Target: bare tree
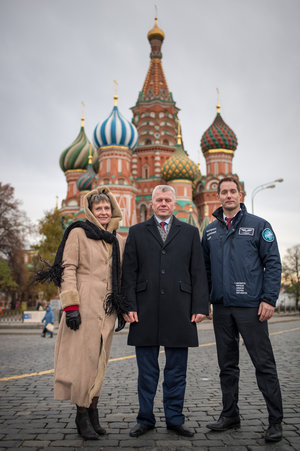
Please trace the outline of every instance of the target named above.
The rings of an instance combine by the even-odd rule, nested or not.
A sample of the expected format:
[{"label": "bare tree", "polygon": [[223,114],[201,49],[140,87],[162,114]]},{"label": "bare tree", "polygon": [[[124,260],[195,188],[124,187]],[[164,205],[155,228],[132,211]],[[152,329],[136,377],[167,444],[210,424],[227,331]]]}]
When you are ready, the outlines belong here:
[{"label": "bare tree", "polygon": [[14,188],[9,184],[2,184],[0,181],[0,257],[5,260],[9,260],[16,249],[21,249],[24,247],[25,239],[28,228],[28,219],[25,213],[20,210],[20,201],[14,198]]},{"label": "bare tree", "polygon": [[11,297],[11,307],[14,308],[17,301],[21,302],[26,297],[24,289],[26,267],[24,260],[23,252],[25,247],[25,241],[30,229],[30,222],[24,211],[20,211],[20,201],[14,198],[14,188],[9,184],[4,184],[0,182],[0,259],[8,264],[15,285],[11,287],[10,295]]},{"label": "bare tree", "polygon": [[283,260],[283,268],[284,284],[287,292],[293,294],[296,299],[296,305],[298,309],[300,294],[300,244],[287,250],[287,253]]},{"label": "bare tree", "polygon": [[[58,247],[63,236],[64,231],[62,226],[62,222],[59,210],[56,206],[54,209],[46,212],[44,217],[39,222],[38,231],[40,235],[40,243],[34,246],[34,249],[38,251],[39,257],[38,256],[33,259],[34,269],[35,272],[42,267],[40,257],[51,265],[53,264]],[[48,300],[57,295],[58,291],[57,287],[52,283],[40,283],[35,286],[44,299]]]}]

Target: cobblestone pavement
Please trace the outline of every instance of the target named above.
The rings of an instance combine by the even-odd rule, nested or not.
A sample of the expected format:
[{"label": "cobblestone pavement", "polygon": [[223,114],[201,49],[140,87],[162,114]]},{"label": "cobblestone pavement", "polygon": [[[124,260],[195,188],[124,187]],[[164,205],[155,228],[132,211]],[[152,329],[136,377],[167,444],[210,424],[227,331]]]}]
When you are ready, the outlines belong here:
[{"label": "cobblestone pavement", "polygon": [[[53,401],[53,374],[46,371],[53,369],[53,354],[55,339],[43,338],[37,333],[12,334],[2,330],[0,337],[0,450],[11,450],[23,448],[29,451],[45,449],[50,450],[65,450],[88,449],[113,451],[117,449],[168,450],[219,450],[226,448],[233,451],[280,450],[300,450],[300,320],[295,316],[292,321],[272,322],[269,327],[273,348],[275,353],[284,402],[284,439],[276,444],[266,444],[263,435],[268,423],[264,400],[256,385],[254,370],[244,346],[241,343],[241,373],[240,394],[241,428],[219,433],[209,431],[206,427],[207,423],[217,420],[220,412],[221,401],[214,335],[210,324],[199,324],[200,348],[190,348],[185,406],[186,425],[196,431],[193,438],[181,438],[171,431],[166,430],[162,405],[162,394],[160,382],[155,404],[156,428],[139,438],[130,438],[129,429],[134,425],[138,408],[137,395],[137,372],[133,348],[126,345],[127,334],[123,333],[115,335],[109,364],[99,404],[101,423],[107,430],[108,434],[96,442],[82,440],[76,431],[74,422],[75,408],[68,402]],[[164,353],[160,357],[162,368],[164,363]],[[23,376],[19,378],[6,379],[11,376]],[[38,375],[29,375],[36,372],[46,372]]]}]

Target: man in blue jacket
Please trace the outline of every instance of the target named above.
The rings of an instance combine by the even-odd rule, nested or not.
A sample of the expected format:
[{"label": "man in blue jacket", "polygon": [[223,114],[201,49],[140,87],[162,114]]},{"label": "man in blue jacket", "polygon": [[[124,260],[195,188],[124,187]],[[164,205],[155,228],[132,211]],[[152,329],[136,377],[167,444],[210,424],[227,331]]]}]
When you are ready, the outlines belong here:
[{"label": "man in blue jacket", "polygon": [[239,360],[239,334],[241,335],[256,370],[257,384],[265,399],[269,417],[269,426],[265,436],[266,441],[279,441],[282,437],[282,428],[281,424],[283,416],[281,394],[273,352],[268,333],[267,321],[273,315],[281,284],[281,263],[276,239],[270,224],[262,218],[249,214],[241,200],[240,186],[233,177],[225,177],[218,183],[218,194],[221,205],[213,214],[217,219],[205,228],[202,241],[210,291],[210,298],[213,305],[213,317],[221,384],[223,407],[219,420],[206,426],[213,431],[223,431],[235,427],[240,427],[240,420],[238,404]]}]

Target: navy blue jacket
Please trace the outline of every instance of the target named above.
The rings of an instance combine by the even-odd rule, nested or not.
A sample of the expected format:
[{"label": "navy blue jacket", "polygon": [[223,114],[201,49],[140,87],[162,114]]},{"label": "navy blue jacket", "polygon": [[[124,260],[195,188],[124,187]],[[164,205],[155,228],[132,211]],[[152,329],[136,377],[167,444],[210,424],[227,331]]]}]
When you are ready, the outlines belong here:
[{"label": "navy blue jacket", "polygon": [[281,265],[278,247],[275,235],[269,223],[263,219],[248,213],[245,206],[241,202],[241,209],[232,222],[230,229],[228,231],[223,219],[223,210],[221,206],[213,214],[217,219],[206,227],[203,234],[202,242],[210,292],[211,304],[217,304],[222,303],[226,306],[245,307],[257,307],[262,300],[274,306],[278,297],[281,283]]}]

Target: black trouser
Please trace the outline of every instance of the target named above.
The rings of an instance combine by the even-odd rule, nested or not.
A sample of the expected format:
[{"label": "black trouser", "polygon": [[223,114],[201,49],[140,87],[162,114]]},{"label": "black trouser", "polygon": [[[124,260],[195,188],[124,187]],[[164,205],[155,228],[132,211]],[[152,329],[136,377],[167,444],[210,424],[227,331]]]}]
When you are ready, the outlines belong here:
[{"label": "black trouser", "polygon": [[283,417],[281,393],[277,374],[276,365],[268,332],[268,327],[267,322],[260,322],[257,313],[259,308],[224,307],[222,303],[213,305],[213,318],[217,349],[218,361],[220,369],[220,378],[223,401],[223,409],[221,415],[228,417],[239,416],[238,399],[239,367],[239,332],[242,337],[247,350],[256,370],[256,377],[258,386],[263,395],[266,402],[268,411],[270,424],[280,423]]}]

